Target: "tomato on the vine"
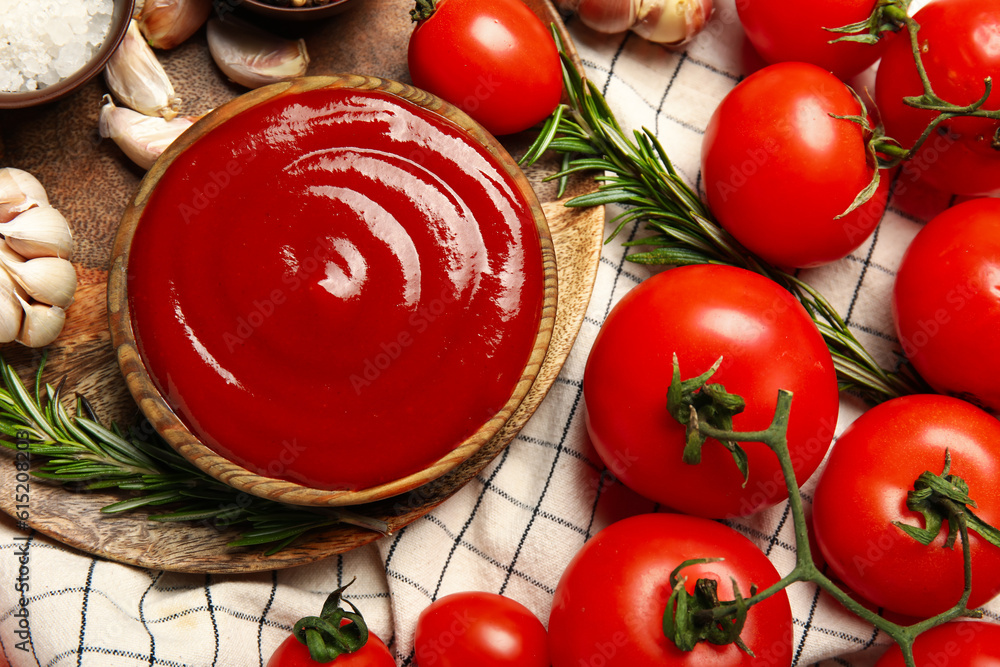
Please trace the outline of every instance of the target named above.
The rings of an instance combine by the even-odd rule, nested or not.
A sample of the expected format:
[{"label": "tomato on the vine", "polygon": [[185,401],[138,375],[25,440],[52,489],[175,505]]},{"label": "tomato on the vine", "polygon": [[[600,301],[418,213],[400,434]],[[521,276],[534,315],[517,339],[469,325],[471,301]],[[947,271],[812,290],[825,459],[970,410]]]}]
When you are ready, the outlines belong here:
[{"label": "tomato on the vine", "polygon": [[[986,91],[984,80],[991,77],[995,85],[983,109],[1000,110],[1000,50],[996,45],[1000,35],[1000,3],[977,0],[936,0],[917,11],[913,18],[921,25],[918,35],[922,63],[936,95],[946,101],[960,106],[975,103]],[[1000,195],[1000,150],[994,145],[1000,121],[983,118],[960,117],[944,121],[932,134],[912,159],[904,164],[901,178],[924,182],[946,192],[972,196]],[[876,101],[887,135],[910,149],[937,114],[933,111],[915,108],[905,103],[903,98],[922,95],[923,89],[909,40],[901,35],[886,46],[876,77]]]},{"label": "tomato on the vine", "polygon": [[718,264],[677,267],[648,278],[625,295],[609,314],[590,352],[583,380],[587,428],[595,448],[606,465],[622,482],[642,495],[683,513],[715,518],[748,515],[788,498],[777,457],[764,443],[743,443],[748,459],[749,476],[746,485],[730,451],[711,438],[703,445],[701,462],[693,466],[682,462],[686,429],[667,412],[666,399],[676,353],[683,379],[705,373],[721,356],[723,363],[711,380],[745,399],[746,410],[732,419],[735,431],[763,430],[771,424],[779,388],[794,392],[788,431],[788,444],[797,478],[804,481],[820,464],[834,435],[839,407],[838,385],[831,354],[810,316],[793,296],[771,280],[746,270]]},{"label": "tomato on the vine", "polygon": [[[981,621],[958,620],[946,623],[923,632],[915,639],[913,650],[915,664],[919,667],[989,667],[1000,664],[1000,626],[994,623]],[[876,667],[905,667],[905,661],[901,650],[898,645],[894,645],[876,662]]]},{"label": "tomato on the vine", "polygon": [[722,100],[707,125],[701,152],[703,186],[709,207],[722,226],[751,251],[777,267],[810,268],[842,258],[865,242],[884,215],[890,179],[882,177],[876,190],[868,200],[844,216],[858,195],[872,183],[876,166],[867,142],[871,135],[858,122],[833,116],[860,116],[863,109],[851,91],[831,73],[808,63],[788,62],[767,66],[743,80]]},{"label": "tomato on the vine", "polygon": [[872,14],[878,0],[815,0],[809,3],[789,4],[787,0],[754,0],[735,3],[738,13],[748,39],[763,59],[769,63],[795,61],[812,63],[829,71],[844,81],[858,74],[874,63],[880,55],[882,41],[875,44],[865,44],[851,41],[831,42],[841,35],[828,30],[864,21]]},{"label": "tomato on the vine", "polygon": [[333,591],[328,597],[319,616],[307,616],[296,622],[292,635],[285,639],[268,659],[267,667],[314,667],[320,665],[334,665],[338,667],[394,667],[395,661],[385,644],[373,633],[369,631],[359,610],[349,600],[350,611],[341,608],[342,593],[353,581]]},{"label": "tomato on the vine", "polygon": [[904,353],[919,373],[936,391],[965,398],[995,412],[1000,412],[1000,349],[997,345],[997,332],[1000,327],[1000,199],[984,198],[968,201],[949,208],[926,224],[918,233],[905,252],[894,283],[892,305],[897,334]]},{"label": "tomato on the vine", "polygon": [[563,83],[560,59],[553,38],[539,18],[521,0],[494,0],[487,3],[473,0],[417,0],[417,25],[410,37],[408,48],[408,63],[413,85],[428,91],[461,108],[494,135],[510,134],[528,129],[551,114],[560,101]]},{"label": "tomato on the vine", "polygon": [[[950,473],[967,482],[975,515],[991,526],[1000,525],[1000,489],[995,481],[1000,477],[1000,421],[967,402],[947,396],[929,394],[899,397],[869,409],[847,428],[834,445],[814,493],[813,520],[816,542],[830,569],[852,590],[880,607],[912,617],[927,617],[947,610],[959,601],[964,587],[963,553],[960,538],[951,549],[946,547],[947,526],[926,547],[892,522],[923,529],[925,517],[907,507],[907,495],[923,472],[942,475],[948,453],[951,459]],[[971,608],[982,605],[1000,592],[1000,549],[970,529],[972,576]]]},{"label": "tomato on the vine", "polygon": [[315,660],[311,657],[308,647],[293,636],[287,637],[271,656],[266,667],[316,667],[320,665],[325,665],[335,667],[395,667],[396,664],[392,654],[381,639],[373,633],[369,632],[368,639],[365,645],[357,651],[341,655],[332,662],[322,663]]},{"label": "tomato on the vine", "polygon": [[698,578],[715,580],[720,601],[734,600],[734,580],[742,597],[749,597],[752,585],[763,589],[780,579],[771,562],[750,540],[723,524],[702,518],[672,514],[645,514],[627,518],[606,527],[587,542],[568,565],[557,587],[549,620],[549,642],[553,667],[576,667],[594,665],[609,667],[665,666],[726,667],[741,665],[790,665],[792,660],[792,615],[784,589],[749,609],[741,637],[756,658],[752,657],[734,644],[720,645],[700,643],[690,652],[682,651],[664,635],[663,618],[672,589],[670,579],[673,570],[689,559],[719,558],[723,561],[691,565],[681,570],[679,576],[687,578],[685,586],[692,593]]},{"label": "tomato on the vine", "polygon": [[450,594],[437,599],[421,612],[417,621],[414,638],[416,665],[424,667],[549,667],[549,661],[546,630],[540,620],[522,604],[510,598],[492,592],[471,591]]}]

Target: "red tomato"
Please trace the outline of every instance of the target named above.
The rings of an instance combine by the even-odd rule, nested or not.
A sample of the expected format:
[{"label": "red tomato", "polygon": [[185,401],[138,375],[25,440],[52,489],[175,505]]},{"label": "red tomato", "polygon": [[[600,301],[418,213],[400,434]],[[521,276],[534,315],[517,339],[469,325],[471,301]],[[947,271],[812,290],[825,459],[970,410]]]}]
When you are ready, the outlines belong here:
[{"label": "red tomato", "polygon": [[965,398],[995,412],[1000,412],[1000,349],[996,344],[1000,321],[1000,199],[973,199],[947,209],[922,228],[906,251],[895,280],[892,305],[897,334],[904,352],[917,370],[936,391]]},{"label": "red tomato", "polygon": [[549,642],[553,667],[640,667],[653,666],[727,667],[738,665],[790,665],[792,657],[792,616],[786,593],[782,591],[750,609],[741,637],[757,657],[752,658],[735,645],[717,646],[702,642],[689,652],[680,651],[663,633],[662,619],[671,590],[670,573],[684,561],[697,558],[723,558],[723,561],[691,566],[681,570],[691,593],[698,578],[716,579],[720,601],[734,600],[733,578],[744,597],[749,597],[752,584],[764,589],[780,578],[767,557],[749,540],[723,524],[701,518],[670,514],[644,514],[618,521],[598,533],[572,558],[557,587],[549,620]]},{"label": "red tomato", "polygon": [[840,259],[862,244],[876,227],[886,208],[889,178],[882,178],[878,189],[867,202],[843,218],[837,219],[871,182],[875,167],[866,147],[866,134],[857,123],[830,115],[856,116],[862,109],[848,88],[832,74],[811,64],[787,62],[771,65],[747,77],[724,98],[710,119],[702,145],[702,177],[708,205],[722,226],[747,248],[775,266],[803,268],[812,267]]},{"label": "red tomato", "polygon": [[[984,109],[1000,109],[1000,87],[995,84],[1000,78],[1000,50],[996,46],[1000,36],[1000,3],[977,0],[937,0],[920,9],[913,17],[921,24],[919,34],[923,63],[936,95],[956,105],[967,105],[978,100],[985,92],[984,79],[992,76],[994,87]],[[975,196],[1000,195],[1000,151],[990,146],[999,121],[966,117],[945,121],[909,162],[904,165],[903,178],[920,178],[930,185],[950,193]],[[923,91],[908,39],[893,39],[886,47],[876,77],[876,100],[887,135],[899,141],[904,147],[911,147],[937,113],[911,107],[903,102],[904,97],[921,95]]]},{"label": "red tomato", "polygon": [[444,596],[431,603],[418,617],[414,637],[416,665],[424,667],[549,667],[546,631],[540,620],[523,605],[509,598],[489,592],[462,592]]},{"label": "red tomato", "polygon": [[479,0],[439,0],[431,18],[419,21],[409,40],[408,63],[414,85],[430,92],[461,108],[496,136],[528,129],[551,114],[560,101],[562,90],[561,64],[555,44],[548,30],[538,17],[519,0],[496,0],[486,3]]},{"label": "red tomato", "polygon": [[612,310],[593,345],[585,370],[584,387],[587,428],[596,450],[610,470],[630,488],[679,512],[714,518],[747,515],[788,498],[776,455],[762,443],[744,443],[749,462],[749,479],[746,485],[729,451],[713,439],[705,442],[700,465],[683,464],[685,429],[666,410],[666,397],[672,374],[672,358],[676,352],[683,379],[706,372],[720,356],[725,360],[711,381],[746,399],[746,410],[733,418],[735,430],[762,430],[771,424],[779,388],[794,392],[787,439],[798,479],[804,481],[822,461],[834,434],[839,407],[837,381],[831,356],[812,320],[798,301],[775,283],[755,273],[729,266],[699,265],[671,269],[649,278],[630,291]]},{"label": "red tomato", "polygon": [[[1000,626],[990,622],[959,620],[940,625],[920,634],[914,644],[914,657],[916,667],[994,667],[1000,663]],[[898,646],[894,645],[876,662],[876,667],[904,667],[905,663],[902,652]]]},{"label": "red tomato", "polygon": [[368,640],[362,648],[353,653],[343,654],[331,663],[320,663],[311,658],[308,647],[300,642],[293,636],[287,637],[272,655],[267,663],[267,667],[315,667],[319,665],[331,665],[335,667],[395,667],[395,661],[391,653],[382,640],[373,633],[369,632]]},{"label": "red tomato", "polygon": [[[963,557],[960,542],[952,549],[942,548],[947,533],[946,529],[929,545],[925,547],[891,523],[897,521],[923,529],[923,516],[906,508],[906,496],[922,472],[942,473],[947,449],[952,457],[951,473],[965,479],[978,506],[973,512],[990,525],[1000,525],[1000,487],[995,483],[1000,475],[1000,421],[960,399],[937,395],[914,395],[891,400],[866,411],[837,440],[814,493],[813,522],[817,544],[832,571],[851,589],[878,606],[912,617],[927,617],[946,610],[959,601],[963,588]],[[973,585],[970,607],[982,605],[1000,592],[1000,550],[970,531]]]},{"label": "red tomato", "polygon": [[879,58],[882,41],[873,45],[850,42],[829,43],[842,35],[831,32],[825,28],[837,28],[863,21],[871,15],[876,5],[876,0],[820,0],[797,6],[791,11],[787,0],[753,0],[736,3],[736,7],[747,37],[763,58],[770,63],[790,61],[808,62],[826,69],[843,80],[853,77],[871,65]]}]

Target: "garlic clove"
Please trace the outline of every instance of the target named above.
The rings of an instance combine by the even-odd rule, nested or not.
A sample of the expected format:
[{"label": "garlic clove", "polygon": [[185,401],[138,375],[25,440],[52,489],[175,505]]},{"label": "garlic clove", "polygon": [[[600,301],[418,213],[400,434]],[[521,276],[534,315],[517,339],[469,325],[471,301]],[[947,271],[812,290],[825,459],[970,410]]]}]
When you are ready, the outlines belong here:
[{"label": "garlic clove", "polygon": [[147,0],[142,9],[139,21],[139,28],[151,47],[163,49],[171,49],[188,39],[208,20],[212,7],[212,0]]},{"label": "garlic clove", "polygon": [[55,341],[65,325],[66,313],[62,307],[27,302],[18,295],[19,304],[24,313],[22,326],[16,340],[26,346],[33,348],[43,347]]},{"label": "garlic clove", "polygon": [[18,298],[24,294],[23,289],[18,285],[6,270],[0,268],[0,343],[9,343],[16,339],[21,329],[23,317],[23,311]]},{"label": "garlic clove", "polygon": [[176,117],[181,100],[175,93],[172,83],[149,45],[143,37],[136,22],[132,20],[124,38],[118,48],[110,58],[105,68],[105,79],[112,92],[129,107],[148,116],[161,116],[169,121]]},{"label": "garlic clove", "polygon": [[181,134],[196,121],[197,117],[178,117],[168,121],[161,117],[146,116],[127,108],[117,106],[106,94],[99,118],[99,132],[102,137],[112,139],[132,161],[144,169],[149,169],[162,152]]},{"label": "garlic clove", "polygon": [[679,45],[687,42],[702,30],[713,12],[713,0],[642,0],[637,20],[632,29],[636,34],[652,42],[670,45]]},{"label": "garlic clove", "polygon": [[253,88],[305,75],[309,62],[304,40],[288,40],[269,33],[249,24],[228,18],[224,21],[213,18],[208,21],[207,33],[209,50],[215,62],[230,79],[249,88]]},{"label": "garlic clove", "polygon": [[48,198],[44,188],[38,180],[28,172],[15,168],[7,167],[0,169],[0,223],[7,222],[22,212],[34,207],[49,206]]},{"label": "garlic clove", "polygon": [[77,284],[76,270],[70,261],[55,257],[41,257],[23,261],[13,260],[8,252],[0,252],[0,262],[30,297],[46,304],[67,308],[73,303]]},{"label": "garlic clove", "polygon": [[589,27],[601,33],[614,34],[623,32],[633,27],[636,21],[639,12],[640,0],[579,0],[577,10],[580,20]]},{"label": "garlic clove", "polygon": [[0,243],[0,266],[6,267],[8,263],[12,263],[17,264],[25,262],[27,258],[25,258],[12,249],[5,243]]},{"label": "garlic clove", "polygon": [[8,246],[24,258],[49,257],[70,258],[73,250],[73,239],[69,224],[65,218],[56,209],[47,206],[28,209],[9,222],[0,224],[0,235],[3,235]]}]

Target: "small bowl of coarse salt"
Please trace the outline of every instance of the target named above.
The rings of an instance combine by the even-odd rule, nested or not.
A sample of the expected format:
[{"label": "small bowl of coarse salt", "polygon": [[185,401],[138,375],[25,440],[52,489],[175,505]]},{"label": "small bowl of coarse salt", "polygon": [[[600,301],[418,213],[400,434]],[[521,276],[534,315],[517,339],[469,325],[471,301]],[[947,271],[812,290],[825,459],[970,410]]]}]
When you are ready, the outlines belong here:
[{"label": "small bowl of coarse salt", "polygon": [[127,29],[134,7],[135,0],[36,0],[30,3],[19,0],[0,0],[0,109],[29,107],[56,100],[72,93],[98,74],[119,44]]}]

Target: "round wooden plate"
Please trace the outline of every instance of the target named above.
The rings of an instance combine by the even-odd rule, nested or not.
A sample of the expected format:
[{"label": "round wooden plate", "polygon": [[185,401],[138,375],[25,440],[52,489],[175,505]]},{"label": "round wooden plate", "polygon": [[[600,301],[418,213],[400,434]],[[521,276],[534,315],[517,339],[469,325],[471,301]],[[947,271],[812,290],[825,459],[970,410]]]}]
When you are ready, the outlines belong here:
[{"label": "round wooden plate", "polygon": [[[111,345],[106,308],[106,281],[112,243],[123,210],[143,175],[111,141],[102,141],[95,130],[105,84],[97,79],[70,98],[39,109],[0,112],[0,166],[14,166],[31,172],[46,186],[51,201],[73,224],[77,249],[74,257],[81,283],[61,338],[49,348],[45,380],[56,384],[65,377],[66,387],[89,398],[103,423],[136,424],[140,415],[121,375]],[[32,481],[28,526],[65,544],[108,559],[147,568],[186,572],[236,573],[276,569],[305,564],[372,542],[379,534],[346,525],[310,534],[274,556],[264,556],[261,549],[233,549],[226,546],[238,531],[202,524],[164,524],[148,521],[141,511],[118,517],[102,515],[99,508],[123,498],[120,494],[70,492],[59,486]],[[585,177],[573,181],[563,199],[557,199],[554,185],[542,181],[558,167],[553,160],[526,172],[543,206],[555,246],[558,269],[558,306],[550,348],[532,390],[501,430],[478,454],[448,475],[403,495],[352,509],[382,519],[395,531],[424,515],[461,488],[506,447],[531,416],[558,375],[581,326],[597,272],[603,233],[603,209],[565,209],[564,200],[594,189],[593,180]],[[360,73],[407,82],[406,46],[411,27],[408,13],[413,0],[362,0],[340,16],[305,24],[269,25],[269,29],[305,38],[311,58],[309,74]],[[211,59],[202,33],[160,57],[184,103],[183,113],[198,115],[246,91],[226,81]],[[14,456],[5,448],[0,455],[0,489],[0,511],[14,514]],[[0,349],[1,355],[31,381],[42,352],[11,344]],[[554,22],[571,45],[558,14],[548,0],[524,0],[546,23]],[[502,143],[516,158],[523,154],[532,139],[531,133],[502,138]]]}]

